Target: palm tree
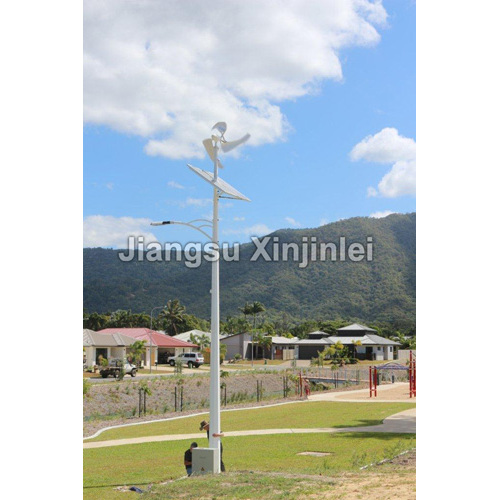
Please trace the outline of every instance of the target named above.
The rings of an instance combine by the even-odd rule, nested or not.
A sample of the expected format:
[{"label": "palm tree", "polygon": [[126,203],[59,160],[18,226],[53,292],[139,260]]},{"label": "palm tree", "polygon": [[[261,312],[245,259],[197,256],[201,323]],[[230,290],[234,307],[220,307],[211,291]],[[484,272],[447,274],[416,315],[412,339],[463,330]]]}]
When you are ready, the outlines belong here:
[{"label": "palm tree", "polygon": [[244,307],[239,309],[245,316],[249,315],[253,315],[253,329],[251,335],[251,352],[252,368],[253,366],[253,349],[254,341],[253,337],[255,329],[256,324],[256,318],[257,314],[265,311],[265,308],[263,304],[257,301],[255,301],[251,304],[246,303]]},{"label": "palm tree", "polygon": [[263,358],[264,356],[265,351],[270,349],[272,345],[272,337],[268,335],[265,335],[261,333],[258,333],[256,339],[257,337],[257,342],[258,346],[262,348],[263,354]]},{"label": "palm tree", "polygon": [[137,366],[140,367],[142,360],[142,356],[146,351],[146,346],[145,348],[146,341],[135,341],[129,348],[131,362]]},{"label": "palm tree", "polygon": [[177,299],[168,301],[165,309],[161,311],[161,315],[169,322],[168,333],[171,335],[177,335],[179,325],[182,324],[186,308],[179,303],[181,302]]},{"label": "palm tree", "polygon": [[190,342],[197,345],[200,349],[201,350],[206,349],[204,348],[209,347],[211,342],[209,337],[208,336],[204,334],[200,335],[196,335],[192,333],[190,335]]}]

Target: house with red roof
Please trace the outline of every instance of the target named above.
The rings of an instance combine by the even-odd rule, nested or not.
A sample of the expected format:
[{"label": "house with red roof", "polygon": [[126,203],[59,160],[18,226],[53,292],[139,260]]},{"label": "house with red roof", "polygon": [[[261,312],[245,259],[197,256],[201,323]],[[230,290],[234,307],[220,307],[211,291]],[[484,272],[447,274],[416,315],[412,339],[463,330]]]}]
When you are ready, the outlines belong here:
[{"label": "house with red roof", "polygon": [[[100,339],[113,338],[128,339],[132,339],[132,343],[136,341],[145,341],[146,351],[143,357],[143,362],[144,366],[149,367],[150,359],[153,366],[158,360],[158,363],[166,363],[166,359],[170,356],[178,355],[184,352],[192,352],[198,350],[198,345],[174,338],[168,335],[146,328],[107,328],[97,332]],[[124,353],[126,354],[127,350],[125,345]],[[111,348],[108,355],[112,355]]]}]

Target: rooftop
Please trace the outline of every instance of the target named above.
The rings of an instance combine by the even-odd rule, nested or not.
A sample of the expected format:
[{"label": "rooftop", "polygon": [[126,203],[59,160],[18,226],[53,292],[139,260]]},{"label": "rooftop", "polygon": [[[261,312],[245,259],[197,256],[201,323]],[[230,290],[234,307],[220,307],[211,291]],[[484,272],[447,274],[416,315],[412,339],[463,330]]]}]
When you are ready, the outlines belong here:
[{"label": "rooftop", "polygon": [[136,340],[145,340],[149,345],[150,339],[153,346],[169,348],[196,348],[198,346],[189,342],[183,341],[147,328],[106,328],[108,329],[101,330],[97,333],[104,335],[110,335],[119,334],[134,338]]}]

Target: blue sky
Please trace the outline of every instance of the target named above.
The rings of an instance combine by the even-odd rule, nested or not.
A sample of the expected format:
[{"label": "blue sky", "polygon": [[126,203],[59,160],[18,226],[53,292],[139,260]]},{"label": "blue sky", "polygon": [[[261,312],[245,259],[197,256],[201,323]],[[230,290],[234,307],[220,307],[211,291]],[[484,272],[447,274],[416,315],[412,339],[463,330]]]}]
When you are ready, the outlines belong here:
[{"label": "blue sky", "polygon": [[[241,98],[245,104],[254,98],[260,103],[265,95],[268,104],[280,110],[281,126],[264,110],[256,123],[242,114],[238,124],[232,123],[227,115],[234,116],[233,110],[221,105],[222,110],[217,115],[217,106],[208,104],[218,118],[210,122],[207,114],[192,122],[200,142],[210,134],[210,128],[216,120],[226,120],[228,124],[227,138],[231,141],[247,130],[258,142],[241,148],[240,156],[223,158],[226,168],[220,172],[221,176],[250,198],[252,203],[234,201],[221,203],[221,241],[248,241],[251,234],[262,235],[268,231],[288,227],[314,227],[344,218],[415,210],[414,142],[416,138],[415,125],[415,3],[404,0],[383,1],[386,19],[373,25],[380,37],[374,42],[351,43],[331,49],[341,66],[342,77],[327,68],[313,69],[310,74],[297,76],[297,81],[306,81],[310,88],[305,92],[302,83],[287,91],[273,90],[275,96],[267,97],[265,89],[256,99],[251,90]],[[84,246],[124,247],[126,242],[125,234],[141,230],[161,241],[198,241],[198,234],[182,227],[154,228],[148,226],[150,220],[187,220],[210,215],[210,187],[186,167],[187,162],[211,170],[210,160],[199,152],[192,153],[186,136],[177,136],[181,158],[176,159],[175,140],[164,154],[151,153],[148,143],[169,136],[168,127],[189,127],[189,118],[174,116],[172,124],[158,127],[154,118],[144,130],[142,121],[134,127],[116,111],[102,112],[121,90],[119,79],[115,88],[101,90],[102,82],[97,78],[89,78],[84,95],[90,103],[84,128]],[[99,28],[88,14],[88,36],[85,49],[104,66],[107,55],[101,55],[93,45],[102,47]],[[283,75],[276,76],[273,66],[256,70],[273,72],[273,84],[287,78],[288,68],[283,68]],[[155,47],[154,31],[150,33],[141,36]],[[121,37],[118,26],[103,43],[111,43],[113,36]],[[168,52],[170,40],[164,40],[157,48]],[[365,138],[365,143],[354,157],[350,152]],[[129,103],[113,102],[121,112]],[[140,89],[128,88],[134,99],[144,86]],[[137,98],[138,106],[149,107],[150,103]],[[128,62],[124,56],[124,68],[133,67],[137,62]],[[134,81],[133,76],[127,74],[127,81]],[[238,99],[244,93],[234,91]],[[318,41],[324,32],[318,31]],[[283,132],[283,122],[289,130]],[[183,49],[181,41],[177,50]]]}]

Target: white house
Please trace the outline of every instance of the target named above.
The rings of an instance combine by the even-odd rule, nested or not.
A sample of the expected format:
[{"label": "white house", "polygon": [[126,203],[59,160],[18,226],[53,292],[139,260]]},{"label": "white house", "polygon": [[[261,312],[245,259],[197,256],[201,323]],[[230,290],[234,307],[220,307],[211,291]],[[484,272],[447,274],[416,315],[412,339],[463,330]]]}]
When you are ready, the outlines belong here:
[{"label": "white house", "polygon": [[272,336],[271,353],[271,359],[284,360],[284,361],[289,360],[297,359],[299,352],[299,348],[297,344],[298,339],[296,337],[292,338],[288,338],[279,336]]},{"label": "white house", "polygon": [[146,352],[143,356],[143,362],[144,366],[149,367],[150,359],[153,366],[156,362],[161,363],[165,363],[168,356],[177,355],[184,352],[189,352],[198,349],[198,346],[189,342],[182,341],[147,328],[108,328],[95,333],[90,330],[84,330],[84,344],[87,354],[87,365],[92,366],[96,363],[99,356],[101,354],[108,359],[116,357],[122,359],[126,357],[127,347],[137,341],[145,341]]},{"label": "white house", "polygon": [[206,332],[199,330],[195,329],[193,330],[189,330],[191,331],[181,333],[174,336],[172,338],[183,341],[187,342],[191,342],[191,336],[199,337],[206,336],[210,339],[211,335],[211,333],[210,332]]},{"label": "white house", "polygon": [[99,355],[106,359],[110,359],[114,358],[121,359],[125,359],[127,355],[127,348],[135,342],[137,342],[135,338],[124,335],[120,333],[116,333],[112,335],[104,335],[89,329],[83,329],[83,346],[85,350],[86,365],[91,368],[98,363]]}]

